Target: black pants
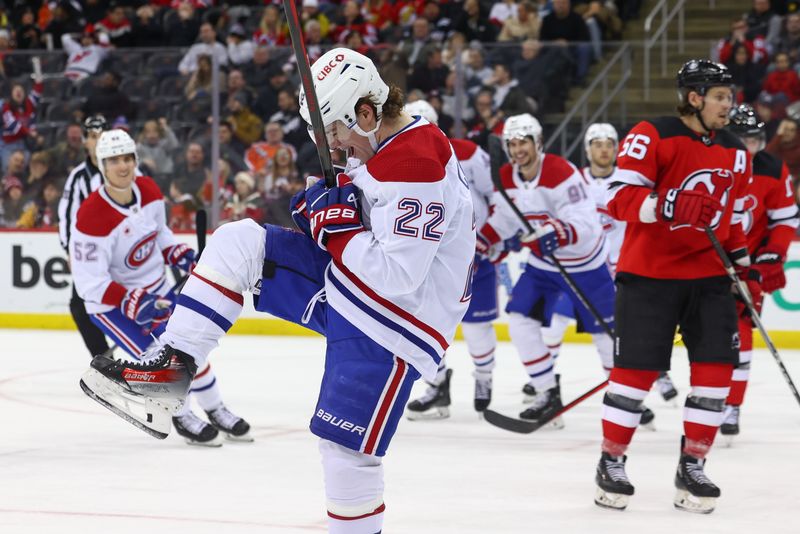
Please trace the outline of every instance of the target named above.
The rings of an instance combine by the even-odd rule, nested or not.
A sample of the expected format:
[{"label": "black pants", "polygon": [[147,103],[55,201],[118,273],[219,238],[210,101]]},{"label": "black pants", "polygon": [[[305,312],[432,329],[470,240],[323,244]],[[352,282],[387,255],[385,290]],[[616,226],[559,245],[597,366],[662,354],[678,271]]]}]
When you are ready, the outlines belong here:
[{"label": "black pants", "polygon": [[95,356],[108,351],[109,347],[105,336],[101,329],[91,321],[90,317],[86,311],[84,301],[78,295],[73,284],[72,291],[72,296],[70,302],[70,311],[76,325],[91,356]]}]

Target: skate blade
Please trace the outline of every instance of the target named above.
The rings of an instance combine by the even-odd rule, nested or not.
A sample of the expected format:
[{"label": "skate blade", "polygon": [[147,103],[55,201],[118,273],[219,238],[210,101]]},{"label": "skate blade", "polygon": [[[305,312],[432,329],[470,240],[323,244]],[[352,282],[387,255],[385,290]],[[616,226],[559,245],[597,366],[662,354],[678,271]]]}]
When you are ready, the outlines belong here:
[{"label": "skate blade", "polygon": [[730,448],[733,446],[734,440],[735,435],[720,435],[720,442],[722,446],[726,448]]},{"label": "skate blade", "polygon": [[158,439],[165,439],[172,428],[172,415],[180,409],[183,403],[178,400],[156,400],[130,391],[104,376],[94,369],[89,368],[80,380],[80,385],[85,394],[126,421],[143,431]]},{"label": "skate blade", "polygon": [[424,412],[416,412],[407,410],[407,419],[412,421],[431,420],[436,420],[449,418],[450,414],[448,407],[436,407]]},{"label": "skate blade", "polygon": [[221,433],[211,440],[203,442],[194,440],[185,437],[183,438],[186,444],[193,446],[204,447],[217,448],[222,446],[224,438]]},{"label": "skate blade", "polygon": [[532,404],[536,397],[534,396],[523,394],[522,403],[523,404]]},{"label": "skate blade", "polygon": [[639,428],[654,432],[658,430],[657,429],[653,421],[652,421],[645,424],[641,424],[640,423]]},{"label": "skate blade", "polygon": [[222,431],[219,432],[225,435],[225,440],[236,443],[250,443],[254,442],[254,438],[249,434],[249,432],[242,435],[238,436]]},{"label": "skate blade", "polygon": [[621,511],[625,510],[629,501],[629,495],[614,493],[609,493],[598,487],[594,501],[596,505],[610,510]]},{"label": "skate blade", "polygon": [[695,496],[684,490],[678,489],[674,501],[675,508],[684,511],[701,514],[709,514],[715,510],[716,497],[701,497]]}]

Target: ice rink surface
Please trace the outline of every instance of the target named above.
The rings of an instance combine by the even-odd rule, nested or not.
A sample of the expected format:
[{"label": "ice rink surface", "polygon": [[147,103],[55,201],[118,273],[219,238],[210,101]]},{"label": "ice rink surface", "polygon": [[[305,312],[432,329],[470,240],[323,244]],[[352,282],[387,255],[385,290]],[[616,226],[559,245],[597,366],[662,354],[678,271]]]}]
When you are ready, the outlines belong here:
[{"label": "ice rink surface", "polygon": [[[212,358],[227,405],[254,425],[254,444],[226,444],[218,449],[186,446],[176,435],[159,442],[129,425],[83,395],[77,383],[89,360],[77,332],[0,331],[0,422],[0,534],[325,533],[324,497],[316,438],[307,431],[323,367],[324,341],[318,338],[228,336]],[[743,433],[732,448],[714,448],[706,472],[723,490],[716,511],[706,517],[673,510],[673,476],[678,457],[681,409],[667,405],[654,392],[646,403],[656,412],[656,432],[639,430],[629,451],[628,472],[637,489],[627,512],[602,511],[593,504],[594,474],[600,444],[600,393],[568,413],[564,430],[544,430],[528,435],[512,435],[478,420],[472,408],[471,364],[463,343],[456,343],[449,354],[453,374],[451,418],[443,421],[402,422],[385,462],[387,511],[384,534],[438,533],[614,533],[800,533],[800,409],[767,351],[757,351],[742,419]],[[592,345],[566,345],[559,360],[565,403],[603,379]],[[495,374],[493,408],[508,414],[520,411],[524,372],[511,345],[501,342]],[[684,398],[688,381],[685,353],[679,348],[673,359],[673,377]],[[800,351],[782,351],[788,369],[800,381]],[[422,382],[415,387],[414,397],[424,390]]]}]

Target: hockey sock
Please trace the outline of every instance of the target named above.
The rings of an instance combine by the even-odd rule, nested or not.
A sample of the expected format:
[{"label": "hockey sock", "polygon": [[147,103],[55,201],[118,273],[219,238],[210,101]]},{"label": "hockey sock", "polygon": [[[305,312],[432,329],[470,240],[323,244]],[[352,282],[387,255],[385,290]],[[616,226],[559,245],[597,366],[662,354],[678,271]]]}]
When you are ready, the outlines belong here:
[{"label": "hockey sock", "polygon": [[684,431],[686,439],[683,452],[697,458],[704,458],[710,449],[722,420],[725,401],[729,394],[733,366],[729,364],[713,363],[701,363],[695,362],[690,364],[690,383],[692,387],[685,401],[684,414]]},{"label": "hockey sock", "polygon": [[603,439],[602,450],[614,456],[619,456],[623,455],[631,441],[640,421],[642,410],[642,403],[658,375],[658,371],[629,369],[615,367],[611,370],[608,388],[603,398],[602,417]]},{"label": "hockey sock", "polygon": [[368,455],[349,449],[328,440],[322,439],[319,444],[324,473],[327,502],[329,534],[373,534],[382,531],[384,509],[383,496],[383,470],[381,458],[376,456]]},{"label": "hockey sock", "polygon": [[613,367],[613,341],[611,337],[604,333],[597,333],[592,334],[592,338],[598,352],[604,372],[608,377]]},{"label": "hockey sock", "polygon": [[565,333],[570,321],[570,318],[559,314],[554,314],[551,318],[549,327],[543,327],[542,334],[544,340],[550,353],[554,359],[558,357]]},{"label": "hockey sock", "polygon": [[497,342],[494,328],[491,322],[482,322],[478,323],[462,323],[462,331],[469,351],[476,369],[480,373],[484,373],[491,374],[495,366],[495,359],[494,355]]},{"label": "hockey sock", "polygon": [[740,338],[741,342],[738,365],[736,365],[733,371],[730,393],[725,404],[736,406],[740,406],[743,402],[749,378],[751,359],[752,361],[752,328],[749,322],[740,320],[739,325]]},{"label": "hockey sock", "polygon": [[447,367],[444,355],[438,365],[436,376],[430,384],[436,386],[440,385],[446,378]]},{"label": "hockey sock", "polygon": [[542,338],[540,322],[517,313],[509,313],[509,332],[512,342],[516,348],[527,373],[530,377],[530,381],[537,390],[542,391],[556,387],[556,381],[554,371],[554,361]]},{"label": "hockey sock", "polygon": [[222,404],[221,394],[218,386],[216,376],[209,363],[206,363],[205,367],[198,372],[191,384],[190,393],[197,399],[198,403],[204,411],[212,411],[217,408]]}]

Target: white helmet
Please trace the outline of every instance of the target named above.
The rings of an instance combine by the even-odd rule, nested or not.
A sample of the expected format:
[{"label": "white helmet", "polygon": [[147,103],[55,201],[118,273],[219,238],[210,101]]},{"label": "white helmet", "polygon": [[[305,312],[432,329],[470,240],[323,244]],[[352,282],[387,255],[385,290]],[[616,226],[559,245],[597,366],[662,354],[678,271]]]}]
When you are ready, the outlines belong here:
[{"label": "white helmet", "polygon": [[438,125],[438,114],[431,104],[424,100],[420,99],[405,105],[404,110],[412,116],[418,115],[422,117],[432,124]]},{"label": "white helmet", "polygon": [[524,139],[527,137],[531,137],[538,151],[542,152],[542,128],[538,120],[530,114],[527,113],[519,115],[511,116],[505,121],[503,131],[503,147],[508,157],[511,157],[508,150],[508,143],[514,139]]},{"label": "white helmet", "polygon": [[[353,50],[345,48],[334,48],[321,56],[311,67],[312,76],[322,118],[325,128],[338,120],[360,135],[368,137],[374,149],[378,149],[374,135],[381,123],[382,107],[388,98],[389,88],[381,78],[373,62],[365,56]],[[361,97],[370,97],[377,110],[377,123],[375,129],[366,133],[358,126],[355,105]],[[299,98],[300,114],[307,123],[311,124],[305,93],[301,88]]]},{"label": "white helmet", "polygon": [[617,131],[610,123],[594,123],[587,128],[584,139],[584,146],[588,160],[591,162],[590,144],[593,140],[602,139],[609,139],[613,141],[616,146],[619,143]]},{"label": "white helmet", "polygon": [[97,142],[96,147],[96,155],[98,167],[103,177],[106,178],[104,164],[104,160],[110,157],[128,154],[133,154],[137,167],[138,165],[138,156],[136,150],[136,143],[125,130],[118,129],[103,131]]}]

